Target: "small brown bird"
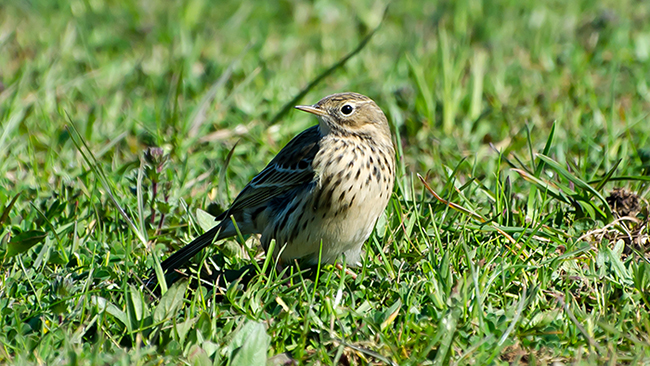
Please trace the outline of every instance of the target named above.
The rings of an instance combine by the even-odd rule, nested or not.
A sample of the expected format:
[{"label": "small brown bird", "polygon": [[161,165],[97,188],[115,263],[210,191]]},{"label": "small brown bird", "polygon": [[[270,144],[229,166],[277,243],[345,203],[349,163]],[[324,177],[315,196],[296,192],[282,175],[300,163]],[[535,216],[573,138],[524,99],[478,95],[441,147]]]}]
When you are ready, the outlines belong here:
[{"label": "small brown bird", "polygon": [[377,219],[386,207],[394,185],[395,167],[395,155],[388,123],[384,114],[374,101],[363,95],[355,93],[341,93],[327,96],[314,105],[294,107],[318,116],[319,124],[307,129],[292,139],[262,171],[251,180],[236,198],[229,209],[215,219],[221,222],[172,255],[162,263],[162,269],[168,273],[183,265],[205,247],[215,241],[236,235],[234,221],[242,234],[261,233],[261,245],[267,253],[272,239],[276,241],[274,256],[279,255],[278,262],[281,266],[295,259],[304,259],[315,265],[321,255],[321,263],[333,263],[343,254],[350,265],[359,262],[362,245],[370,235]]}]

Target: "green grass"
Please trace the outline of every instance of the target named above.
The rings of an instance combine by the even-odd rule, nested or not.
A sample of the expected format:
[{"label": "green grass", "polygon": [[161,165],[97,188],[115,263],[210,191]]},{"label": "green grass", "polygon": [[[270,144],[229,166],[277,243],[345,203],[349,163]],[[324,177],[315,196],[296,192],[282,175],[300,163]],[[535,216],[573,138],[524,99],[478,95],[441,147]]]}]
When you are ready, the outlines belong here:
[{"label": "green grass", "polygon": [[[647,364],[650,360],[650,283],[648,205],[650,189],[650,4],[642,1],[393,1],[382,23],[386,3],[329,1],[303,2],[209,1],[125,2],[35,0],[2,2],[0,13],[0,364],[256,364],[293,359],[300,364],[553,364]],[[171,287],[159,301],[139,286],[159,260],[203,231],[197,209],[218,213],[294,134],[316,123],[312,116],[283,108],[304,90],[307,94],[296,103],[312,103],[331,93],[354,90],[374,98],[388,116],[399,153],[399,175],[392,200],[369,241],[357,279],[328,265],[315,276],[257,276],[245,287],[235,280],[223,291],[191,290],[184,281]],[[236,270],[264,257],[253,238],[216,245],[194,263],[215,256],[219,266]],[[622,211],[605,202],[615,187],[637,194],[640,207],[631,219],[618,219]],[[306,87],[356,48],[381,23],[365,47],[311,88]],[[454,205],[450,208],[433,197],[430,189]],[[162,155],[151,154],[149,147],[162,147]]]}]

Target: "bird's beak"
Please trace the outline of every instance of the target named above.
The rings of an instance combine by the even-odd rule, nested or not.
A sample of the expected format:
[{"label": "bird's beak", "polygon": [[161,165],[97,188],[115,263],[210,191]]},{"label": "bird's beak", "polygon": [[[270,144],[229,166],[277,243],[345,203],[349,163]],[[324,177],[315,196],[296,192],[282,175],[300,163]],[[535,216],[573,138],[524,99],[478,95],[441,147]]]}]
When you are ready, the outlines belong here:
[{"label": "bird's beak", "polygon": [[296,109],[310,113],[314,114],[318,116],[325,116],[327,113],[323,110],[319,108],[309,105],[299,105],[294,107],[296,108]]}]

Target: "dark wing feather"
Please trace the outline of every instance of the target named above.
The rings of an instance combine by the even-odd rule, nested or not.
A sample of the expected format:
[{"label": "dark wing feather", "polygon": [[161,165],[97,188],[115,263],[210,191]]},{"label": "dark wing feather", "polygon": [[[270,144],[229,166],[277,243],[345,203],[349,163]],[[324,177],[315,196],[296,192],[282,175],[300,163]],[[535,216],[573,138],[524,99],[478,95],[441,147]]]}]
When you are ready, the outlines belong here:
[{"label": "dark wing feather", "polygon": [[312,162],[319,149],[320,133],[318,126],[313,126],[293,138],[260,173],[256,175],[238,195],[229,209],[216,219],[219,220],[247,209],[267,204],[273,198],[298,186],[312,181],[314,174],[312,167]]},{"label": "dark wing feather", "polygon": [[[319,149],[320,133],[317,125],[304,131],[292,139],[260,173],[242,190],[228,210],[217,217],[216,221],[220,221],[231,215],[237,215],[247,209],[266,205],[274,198],[300,185],[312,182],[314,175],[312,162]],[[165,260],[161,265],[164,272],[168,274],[185,263],[209,244],[226,236],[223,231],[222,223],[200,236]],[[156,284],[156,278],[153,274],[147,282],[147,286]]]}]

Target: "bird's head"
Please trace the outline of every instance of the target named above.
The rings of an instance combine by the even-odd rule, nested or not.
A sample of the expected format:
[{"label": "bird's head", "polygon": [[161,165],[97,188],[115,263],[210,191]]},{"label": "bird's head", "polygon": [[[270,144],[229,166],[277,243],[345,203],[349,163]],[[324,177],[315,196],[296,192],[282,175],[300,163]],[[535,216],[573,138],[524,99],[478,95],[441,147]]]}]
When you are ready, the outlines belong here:
[{"label": "bird's head", "polygon": [[300,110],[314,114],[319,117],[321,131],[323,134],[334,133],[345,135],[357,135],[368,136],[374,139],[388,138],[390,142],[390,131],[387,119],[382,111],[372,99],[357,93],[347,92],[330,95],[325,97],[315,104],[311,105],[301,105],[294,107]]}]

